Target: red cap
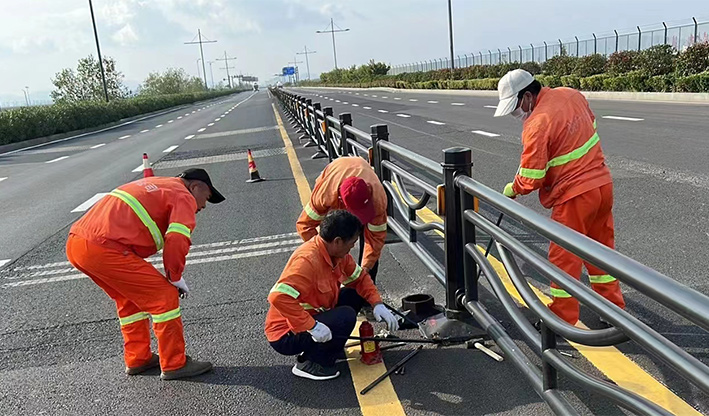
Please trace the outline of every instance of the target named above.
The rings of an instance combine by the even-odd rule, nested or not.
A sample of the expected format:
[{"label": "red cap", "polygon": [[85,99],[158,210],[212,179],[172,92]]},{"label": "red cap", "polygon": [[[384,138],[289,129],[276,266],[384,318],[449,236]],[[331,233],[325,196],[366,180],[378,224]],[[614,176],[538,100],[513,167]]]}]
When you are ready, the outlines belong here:
[{"label": "red cap", "polygon": [[340,186],[339,190],[340,196],[347,210],[358,218],[363,225],[365,225],[373,220],[375,216],[375,210],[372,198],[372,192],[370,186],[362,179],[358,177],[349,177],[344,180]]}]

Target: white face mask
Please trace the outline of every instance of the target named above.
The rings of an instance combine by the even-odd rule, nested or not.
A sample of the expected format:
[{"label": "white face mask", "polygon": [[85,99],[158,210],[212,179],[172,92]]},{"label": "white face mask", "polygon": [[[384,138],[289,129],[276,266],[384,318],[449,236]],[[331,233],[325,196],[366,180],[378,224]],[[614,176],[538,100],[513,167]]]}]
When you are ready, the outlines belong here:
[{"label": "white face mask", "polygon": [[522,105],[518,108],[513,111],[510,115],[512,116],[521,122],[523,122],[527,120],[531,114],[533,110],[531,103],[530,102],[530,106],[529,111],[526,112],[522,110]]}]

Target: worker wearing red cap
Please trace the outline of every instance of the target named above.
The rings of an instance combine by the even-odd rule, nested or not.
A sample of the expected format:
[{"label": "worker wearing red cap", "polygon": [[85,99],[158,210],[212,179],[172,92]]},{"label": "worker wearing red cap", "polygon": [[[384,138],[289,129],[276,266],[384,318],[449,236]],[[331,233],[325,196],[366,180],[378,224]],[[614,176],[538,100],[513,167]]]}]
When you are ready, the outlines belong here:
[{"label": "worker wearing red cap", "polygon": [[[225,199],[213,186],[207,172],[202,169],[188,169],[175,178],[163,177],[146,178],[118,187],[102,199],[71,227],[66,247],[67,256],[72,265],[89,277],[115,301],[124,341],[124,357],[127,375],[139,374],[157,366],[162,368],[161,379],[168,380],[198,375],[212,369],[211,363],[196,361],[185,355],[185,345],[179,297],[185,297],[189,289],[182,275],[196,222],[195,214],[205,208],[206,202],[219,203]],[[165,276],[144,259],[155,254],[162,249]],[[149,317],[158,341],[158,355],[151,351]]]},{"label": "worker wearing red cap", "polygon": [[[503,194],[511,198],[530,193],[538,188],[540,201],[544,207],[552,209],[551,218],[609,247],[614,249],[613,196],[613,181],[602,150],[594,116],[585,97],[578,91],[568,88],[543,88],[528,71],[517,69],[506,74],[498,83],[500,101],[494,116],[511,115],[523,122],[522,142],[523,149],[519,168],[514,180],[505,186]],[[549,260],[574,278],[580,279],[582,267],[585,263],[592,289],[621,308],[626,307],[618,281],[603,270],[552,243],[549,249]],[[573,326],[579,319],[579,302],[552,281],[551,290],[553,301],[549,306],[552,311]]]},{"label": "worker wearing red cap", "polygon": [[378,267],[378,263],[387,233],[387,199],[385,191],[378,177],[367,161],[359,157],[341,157],[328,164],[317,179],[309,202],[304,208],[296,224],[299,234],[306,242],[318,234],[316,229],[324,217],[329,211],[337,209],[345,209],[355,215],[363,225],[363,238],[360,238],[360,263],[370,274],[374,282]]}]

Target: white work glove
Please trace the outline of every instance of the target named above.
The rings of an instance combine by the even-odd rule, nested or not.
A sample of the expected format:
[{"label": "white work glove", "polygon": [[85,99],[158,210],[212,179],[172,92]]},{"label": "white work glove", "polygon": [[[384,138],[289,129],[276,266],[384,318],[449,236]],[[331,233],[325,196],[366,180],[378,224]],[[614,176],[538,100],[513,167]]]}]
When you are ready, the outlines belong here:
[{"label": "white work glove", "polygon": [[322,343],[330,341],[332,338],[332,334],[330,328],[324,324],[320,322],[316,321],[316,325],[312,329],[308,330],[312,337],[315,342]]},{"label": "white work glove", "polygon": [[389,331],[394,331],[398,330],[399,325],[398,320],[388,308],[383,304],[381,303],[374,306],[373,313],[378,322],[386,321]]},{"label": "white work glove", "polygon": [[187,295],[189,293],[189,289],[184,278],[181,277],[181,279],[177,281],[170,281],[171,284],[177,288],[180,293],[180,297],[184,299]]}]

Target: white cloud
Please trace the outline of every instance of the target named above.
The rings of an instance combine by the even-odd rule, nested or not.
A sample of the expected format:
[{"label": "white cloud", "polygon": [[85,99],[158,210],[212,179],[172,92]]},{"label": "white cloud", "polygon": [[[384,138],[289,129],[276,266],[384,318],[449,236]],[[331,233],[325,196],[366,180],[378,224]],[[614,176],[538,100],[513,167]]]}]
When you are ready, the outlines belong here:
[{"label": "white cloud", "polygon": [[130,23],[124,26],[119,30],[112,35],[112,39],[117,43],[122,46],[129,46],[136,43],[140,39],[133,28]]}]

